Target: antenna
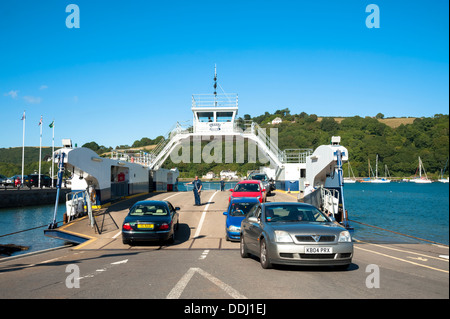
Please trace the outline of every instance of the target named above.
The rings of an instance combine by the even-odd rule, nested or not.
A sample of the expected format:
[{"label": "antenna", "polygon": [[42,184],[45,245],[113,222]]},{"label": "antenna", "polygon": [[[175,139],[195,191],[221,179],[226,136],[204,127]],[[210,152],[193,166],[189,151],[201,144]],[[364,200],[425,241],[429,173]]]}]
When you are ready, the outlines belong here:
[{"label": "antenna", "polygon": [[217,74],[216,65],[215,63],[215,67],[214,82],[214,86],[213,84],[214,90],[214,106],[217,106],[217,100],[216,102],[217,94]]}]

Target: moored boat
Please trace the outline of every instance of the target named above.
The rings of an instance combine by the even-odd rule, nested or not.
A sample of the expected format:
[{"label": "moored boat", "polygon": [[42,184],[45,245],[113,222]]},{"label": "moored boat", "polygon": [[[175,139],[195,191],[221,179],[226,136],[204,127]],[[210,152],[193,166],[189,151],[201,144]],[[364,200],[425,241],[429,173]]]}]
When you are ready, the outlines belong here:
[{"label": "moored boat", "polygon": [[[428,184],[432,183],[432,181],[428,179],[426,172],[423,166],[423,163],[420,157],[419,155],[419,167],[418,165],[419,176],[414,178],[409,181],[418,184]],[[422,176],[422,171],[423,169],[424,176]],[[417,171],[416,172],[417,174]]]}]

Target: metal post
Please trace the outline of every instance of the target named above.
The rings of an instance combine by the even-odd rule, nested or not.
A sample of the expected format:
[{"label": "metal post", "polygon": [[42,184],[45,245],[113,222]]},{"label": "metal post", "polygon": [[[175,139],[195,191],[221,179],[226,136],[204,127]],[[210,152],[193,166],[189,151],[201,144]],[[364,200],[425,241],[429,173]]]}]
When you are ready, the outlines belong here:
[{"label": "metal post", "polygon": [[338,180],[342,201],[343,219],[344,227],[348,228],[348,218],[347,213],[345,207],[344,194],[343,189],[344,191],[343,182],[343,176],[342,157],[342,152],[338,149],[336,153],[337,158],[338,178]]},{"label": "metal post", "polygon": [[[91,228],[94,227],[94,219],[92,211],[92,207],[91,200],[90,196],[91,196],[89,188],[89,185],[86,189],[86,202],[90,224]],[[92,190],[95,192],[95,189]]]},{"label": "metal post", "polygon": [[57,189],[54,212],[53,221],[49,226],[48,229],[53,229],[57,228],[57,224],[56,219],[57,212],[59,200],[59,196],[62,183],[63,172],[64,164],[64,159],[65,153],[61,152],[57,157],[58,158],[59,157],[58,171],[57,188]]}]

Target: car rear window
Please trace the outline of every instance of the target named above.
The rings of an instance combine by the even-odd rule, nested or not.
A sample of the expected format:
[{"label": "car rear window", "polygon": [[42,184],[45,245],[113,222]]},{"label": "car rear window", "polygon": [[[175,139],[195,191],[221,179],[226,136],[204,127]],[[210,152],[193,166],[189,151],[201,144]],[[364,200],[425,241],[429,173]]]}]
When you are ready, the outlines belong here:
[{"label": "car rear window", "polygon": [[266,175],[251,175],[250,179],[251,178],[253,180],[257,180],[266,181],[267,179]]},{"label": "car rear window", "polygon": [[166,216],[168,215],[168,211],[166,207],[162,205],[141,205],[141,204],[135,206],[131,208],[129,215],[132,216]]},{"label": "car rear window", "polygon": [[244,183],[242,184],[237,184],[235,190],[233,191],[238,192],[258,192],[260,191],[259,184],[253,183]]}]

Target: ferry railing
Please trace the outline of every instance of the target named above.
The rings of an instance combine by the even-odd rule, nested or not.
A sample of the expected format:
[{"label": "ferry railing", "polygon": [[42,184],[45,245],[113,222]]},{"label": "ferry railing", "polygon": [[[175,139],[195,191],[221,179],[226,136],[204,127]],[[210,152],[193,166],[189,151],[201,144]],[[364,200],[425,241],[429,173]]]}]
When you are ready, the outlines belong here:
[{"label": "ferry railing", "polygon": [[192,94],[192,107],[218,107],[216,106],[225,107],[238,107],[238,94],[234,93],[223,93],[219,94]]},{"label": "ferry railing", "polygon": [[331,213],[334,219],[339,212],[339,191],[335,189],[328,189],[321,186],[313,192],[303,197],[303,202],[310,204],[314,206],[322,211],[326,213]]},{"label": "ferry railing", "polygon": [[[220,183],[219,181],[215,182],[214,181],[212,182],[202,183],[202,190],[220,190]],[[178,182],[177,187],[179,191],[192,191],[193,189],[193,185],[191,184],[186,184],[190,182]],[[224,191],[228,191],[230,189],[235,187],[236,183],[238,183],[238,181],[226,181],[224,187]],[[183,185],[182,186],[182,187],[179,186]]]},{"label": "ferry railing", "polygon": [[73,220],[79,216],[83,216],[86,212],[85,209],[86,197],[86,191],[77,191],[75,192],[70,192],[66,194],[66,208],[67,222],[69,222]]},{"label": "ferry railing", "polygon": [[283,157],[286,163],[306,163],[306,158],[312,154],[313,150],[311,149],[285,149],[283,152]]},{"label": "ferry railing", "polygon": [[306,163],[306,158],[312,154],[313,150],[311,149],[288,149],[281,151],[278,146],[278,137],[268,136],[266,133],[266,129],[261,127],[256,123],[250,120],[245,120],[236,126],[236,130],[240,130],[243,129],[243,135],[248,134],[252,134],[257,136],[261,141],[276,157],[281,163]]},{"label": "ferry railing", "polygon": [[322,200],[322,206],[325,212],[329,212],[335,217],[337,213],[338,215],[339,203],[339,191],[335,189],[330,189],[332,190],[322,187],[321,186]]}]

